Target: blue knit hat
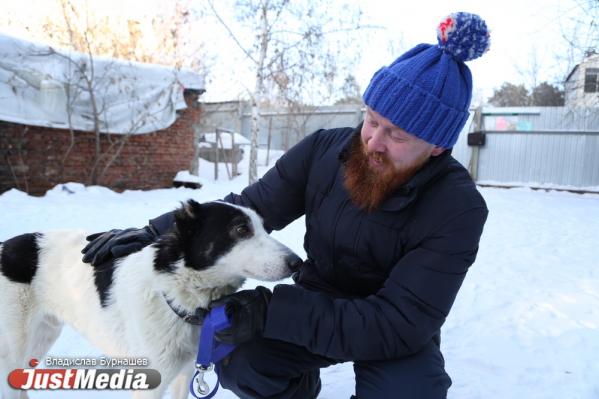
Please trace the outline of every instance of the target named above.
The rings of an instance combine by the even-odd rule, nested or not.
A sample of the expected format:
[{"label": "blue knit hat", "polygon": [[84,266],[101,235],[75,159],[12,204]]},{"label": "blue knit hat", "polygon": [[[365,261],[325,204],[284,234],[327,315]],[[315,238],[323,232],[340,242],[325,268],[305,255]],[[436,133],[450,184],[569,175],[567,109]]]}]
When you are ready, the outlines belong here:
[{"label": "blue knit hat", "polygon": [[490,40],[486,23],[478,15],[462,12],[449,15],[441,22],[437,30],[438,45],[426,44],[419,44],[401,56],[390,65],[382,68],[374,74],[363,96],[366,105],[407,132],[437,146],[445,148],[452,148],[456,142],[459,134],[468,118],[468,111],[472,94],[472,77],[469,69],[464,62],[478,58],[489,48]]}]

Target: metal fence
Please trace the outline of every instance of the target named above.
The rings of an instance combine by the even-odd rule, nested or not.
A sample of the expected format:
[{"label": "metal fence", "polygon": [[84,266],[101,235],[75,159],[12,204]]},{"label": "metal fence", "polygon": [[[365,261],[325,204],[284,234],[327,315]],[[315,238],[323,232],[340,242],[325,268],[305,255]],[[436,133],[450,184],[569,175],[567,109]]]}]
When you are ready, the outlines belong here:
[{"label": "metal fence", "polygon": [[481,113],[481,124],[477,127],[470,123],[469,130],[478,130],[484,132],[487,141],[480,147],[468,147],[467,142],[467,134],[462,134],[454,149],[453,156],[468,168],[478,184],[483,185],[512,186],[524,186],[536,188],[552,188],[585,191],[599,192],[599,108],[529,107],[517,108],[483,108],[477,111]]},{"label": "metal fence", "polygon": [[[321,107],[283,108],[268,108],[260,110],[260,133],[258,141],[259,146],[264,147],[268,146],[272,149],[287,150],[307,135],[324,128],[355,126],[362,120],[364,110],[363,106],[356,104]],[[202,105],[203,115],[198,129],[202,132],[214,132],[216,128],[223,128],[236,131],[247,137],[251,137],[251,109],[249,104],[241,102],[226,102],[224,103],[207,103]]]},{"label": "metal fence", "polygon": [[[490,108],[478,109],[480,117],[475,124],[473,112],[452,152],[453,156],[470,170],[477,184],[504,186],[524,186],[544,188],[557,188],[599,192],[599,108],[533,107]],[[364,107],[356,104],[324,107],[310,107],[294,110],[282,109],[271,109],[261,110],[261,120],[259,146],[286,150],[307,135],[319,129],[358,125],[363,117]],[[202,132],[213,132],[218,127],[234,130],[250,138],[251,115],[249,105],[239,102],[204,104],[202,122],[197,128]],[[467,133],[473,130],[484,131],[486,144],[479,147],[467,146]]]}]

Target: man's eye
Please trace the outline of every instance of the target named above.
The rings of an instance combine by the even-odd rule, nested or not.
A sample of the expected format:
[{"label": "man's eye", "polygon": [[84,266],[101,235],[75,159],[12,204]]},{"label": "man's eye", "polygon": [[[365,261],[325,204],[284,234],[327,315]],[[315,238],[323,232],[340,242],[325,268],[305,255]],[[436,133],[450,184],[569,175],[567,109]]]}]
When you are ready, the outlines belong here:
[{"label": "man's eye", "polygon": [[402,142],[407,141],[407,137],[406,136],[397,132],[390,132],[389,136],[390,136],[393,141],[398,142]]}]

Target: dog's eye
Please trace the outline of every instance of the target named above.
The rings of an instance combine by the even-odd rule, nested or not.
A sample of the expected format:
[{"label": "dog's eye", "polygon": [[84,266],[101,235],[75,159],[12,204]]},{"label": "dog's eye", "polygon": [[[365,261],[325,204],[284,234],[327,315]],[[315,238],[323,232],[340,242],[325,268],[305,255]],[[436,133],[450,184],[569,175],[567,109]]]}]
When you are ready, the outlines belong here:
[{"label": "dog's eye", "polygon": [[240,225],[236,227],[236,231],[238,235],[243,236],[247,236],[250,232],[250,230],[248,226],[246,225]]}]

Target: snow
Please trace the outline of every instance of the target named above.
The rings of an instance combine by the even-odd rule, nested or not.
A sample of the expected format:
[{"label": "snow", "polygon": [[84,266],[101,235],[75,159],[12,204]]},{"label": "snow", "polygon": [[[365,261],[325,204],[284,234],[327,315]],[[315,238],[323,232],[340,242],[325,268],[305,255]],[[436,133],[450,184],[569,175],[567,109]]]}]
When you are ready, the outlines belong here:
[{"label": "snow", "polygon": [[582,192],[595,193],[599,193],[599,186],[580,186],[560,184],[535,182],[508,181],[484,180],[480,180],[476,183],[483,186],[504,187],[504,188],[527,187],[543,190],[549,190],[568,191],[580,193]]},{"label": "snow", "polygon": [[[470,270],[443,330],[442,345],[447,370],[454,381],[448,397],[452,399],[558,398],[587,399],[599,397],[599,266],[597,245],[599,234],[599,195],[518,189],[480,188],[490,210],[477,260]],[[13,189],[0,195],[0,213],[2,217],[0,241],[20,233],[62,228],[83,228],[92,232],[143,225],[151,218],[172,209],[188,198],[204,201],[220,198],[232,191],[239,192],[247,182],[247,158],[240,164],[242,175],[228,181],[224,168],[219,175],[224,177],[216,183],[213,179],[213,165],[201,159],[199,177],[204,185],[199,191],[183,188],[146,191],[126,191],[120,194],[99,186],[86,187],[75,183],[56,186],[40,199]],[[320,399],[348,399],[354,390],[354,377],[351,362],[322,370],[323,387]],[[50,351],[55,356],[100,356],[99,352],[71,329],[67,328]],[[31,391],[31,398],[130,398],[129,392],[78,391],[72,392]],[[303,219],[299,219],[281,232],[273,232],[274,236],[303,256]],[[217,399],[235,398],[230,392],[219,390]],[[256,286],[258,281],[247,281],[246,287]],[[259,174],[264,173],[268,167],[260,166]],[[266,153],[260,151],[260,161]]]},{"label": "snow", "polygon": [[174,181],[183,182],[187,182],[194,183],[203,184],[201,180],[198,176],[192,174],[188,171],[179,171],[176,175],[174,179]]}]

